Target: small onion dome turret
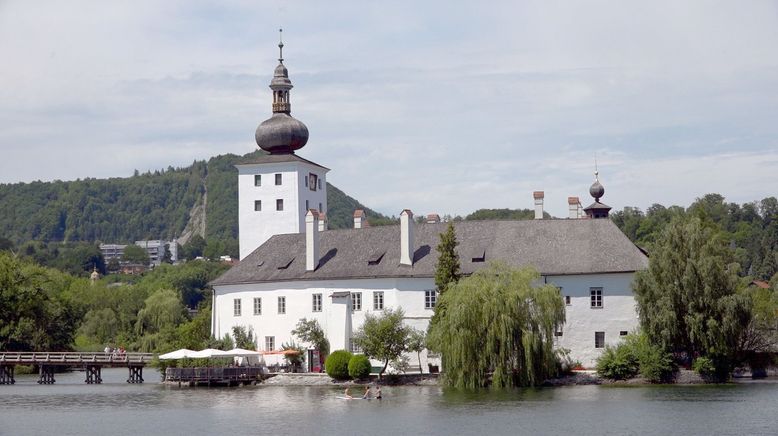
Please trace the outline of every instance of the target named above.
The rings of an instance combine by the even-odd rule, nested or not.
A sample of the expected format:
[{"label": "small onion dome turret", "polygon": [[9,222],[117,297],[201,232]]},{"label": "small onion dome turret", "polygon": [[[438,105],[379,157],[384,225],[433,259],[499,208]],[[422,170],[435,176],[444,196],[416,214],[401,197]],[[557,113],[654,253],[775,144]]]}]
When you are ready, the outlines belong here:
[{"label": "small onion dome turret", "polygon": [[255,138],[257,143],[260,148],[272,154],[292,153],[306,145],[309,135],[308,129],[304,124],[287,113],[277,112],[269,119],[262,122],[258,127],[256,131]]},{"label": "small onion dome turret", "polygon": [[260,148],[272,154],[285,154],[292,153],[306,145],[309,135],[307,127],[300,121],[291,116],[290,90],[294,88],[288,76],[288,70],[283,63],[283,42],[279,42],[279,64],[275,69],[270,85],[273,92],[272,117],[262,122],[258,127],[255,134],[256,142]]},{"label": "small onion dome turret", "polygon": [[595,172],[596,181],[590,186],[589,192],[590,194],[598,203],[600,198],[604,196],[605,190],[603,186],[600,182],[598,176],[598,172]]}]

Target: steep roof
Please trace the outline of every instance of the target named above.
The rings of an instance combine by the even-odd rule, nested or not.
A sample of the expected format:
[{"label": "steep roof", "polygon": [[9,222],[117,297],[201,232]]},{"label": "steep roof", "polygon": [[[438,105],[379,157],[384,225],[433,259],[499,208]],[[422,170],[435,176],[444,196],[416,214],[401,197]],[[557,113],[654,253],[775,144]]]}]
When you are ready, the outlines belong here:
[{"label": "steep roof", "polygon": [[[513,266],[532,265],[544,275],[631,272],[646,268],[648,263],[647,257],[608,219],[493,221],[465,221],[454,223],[462,272],[468,274],[486,266],[489,260],[499,259]],[[329,230],[320,233],[320,264],[315,271],[305,271],[305,234],[281,234],[272,237],[243,260],[212,283],[216,285],[281,281],[411,277],[434,277],[439,236],[446,229],[447,223],[415,224],[415,250],[413,266],[400,265],[400,226],[384,226],[359,229]],[[473,262],[476,257],[482,262]]]}]

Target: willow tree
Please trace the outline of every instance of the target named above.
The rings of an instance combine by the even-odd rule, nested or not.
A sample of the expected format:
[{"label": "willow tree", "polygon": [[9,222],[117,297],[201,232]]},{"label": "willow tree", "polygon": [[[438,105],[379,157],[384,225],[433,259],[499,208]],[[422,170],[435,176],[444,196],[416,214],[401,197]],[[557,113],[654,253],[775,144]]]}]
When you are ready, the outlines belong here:
[{"label": "willow tree", "polygon": [[733,361],[743,334],[751,319],[751,303],[748,296],[738,293],[739,284],[736,265],[731,263],[733,259],[725,240],[717,229],[696,218],[674,219],[663,231],[652,252],[648,269],[637,272],[633,286],[642,329],[646,332],[652,342],[671,352],[684,353],[689,357],[706,356],[714,360],[720,373],[726,373]]},{"label": "willow tree", "polygon": [[537,385],[555,373],[555,355],[553,347],[553,333],[565,320],[565,308],[557,288],[550,285],[536,286],[540,277],[538,272],[531,268],[515,269],[501,263],[494,262],[484,269],[450,286],[440,298],[447,308],[430,331],[429,346],[434,351],[440,352],[445,362],[443,381],[448,385],[463,388],[476,388],[490,385],[496,388]]}]

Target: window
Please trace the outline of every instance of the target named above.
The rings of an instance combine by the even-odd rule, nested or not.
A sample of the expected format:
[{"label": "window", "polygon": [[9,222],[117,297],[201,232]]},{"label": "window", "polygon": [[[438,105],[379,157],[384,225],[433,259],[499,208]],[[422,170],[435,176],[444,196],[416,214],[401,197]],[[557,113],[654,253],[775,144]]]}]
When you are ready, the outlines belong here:
[{"label": "window", "polygon": [[426,290],[425,293],[425,309],[434,309],[436,302],[436,291],[434,290]]},{"label": "window", "polygon": [[261,298],[255,298],[254,297],[253,302],[254,315],[261,315],[262,311],[262,309]]},{"label": "window", "polygon": [[322,187],[322,183],[321,179],[318,179],[318,189],[320,189],[321,191]]},{"label": "window", "polygon": [[307,177],[303,177],[304,181],[305,188],[306,187],[310,186],[308,184],[308,179]]},{"label": "window", "polygon": [[591,308],[602,308],[603,306],[602,292],[602,288],[590,288]]},{"label": "window", "polygon": [[620,336],[626,336],[628,335],[628,331],[620,331]]},{"label": "window", "polygon": [[308,186],[311,191],[316,191],[318,184],[318,177],[316,174],[310,173],[308,177],[309,181],[306,186]]},{"label": "window", "polygon": [[235,299],[233,300],[234,308],[234,316],[241,316],[241,299]]},{"label": "window", "polygon": [[319,207],[318,211],[320,212],[324,212],[322,207],[322,203],[319,203]]},{"label": "window", "polygon": [[373,309],[378,311],[379,310],[383,310],[384,308],[384,292],[382,291],[376,291],[374,292],[373,293]]},{"label": "window", "polygon": [[261,204],[261,200],[255,200],[254,205],[254,210],[257,211],[261,211],[262,209]]},{"label": "window", "polygon": [[305,200],[305,208],[306,214],[309,209],[310,209],[309,204],[309,200]]},{"label": "window", "polygon": [[570,304],[571,306],[571,296],[569,295],[567,295],[563,298],[565,298],[565,304],[569,306]]},{"label": "window", "polygon": [[275,348],[275,337],[273,336],[266,336],[265,339],[265,351],[273,351]]},{"label": "window", "polygon": [[277,199],[276,202],[276,210],[278,211],[282,211],[284,210],[283,205],[283,199]]},{"label": "window", "polygon": [[349,347],[351,352],[354,353],[362,353],[363,350],[361,348],[354,340],[355,339],[351,338],[349,340]]},{"label": "window", "polygon": [[280,174],[275,174],[275,185],[282,185],[282,174],[278,173]]},{"label": "window", "polygon": [[563,333],[561,329],[559,330],[554,332],[554,336],[557,337],[562,337],[563,335]]},{"label": "window", "polygon": [[361,311],[362,307],[362,293],[360,292],[353,292],[351,293],[352,301],[352,311]]},{"label": "window", "polygon": [[605,344],[605,332],[595,332],[595,348],[604,348]]},{"label": "window", "polygon": [[312,311],[315,312],[321,312],[322,310],[322,294],[318,293],[320,294],[313,294],[312,297]]},{"label": "window", "polygon": [[254,178],[254,185],[258,187],[261,186],[261,175],[255,175]]},{"label": "window", "polygon": [[278,314],[285,314],[286,312],[286,301],[284,296],[280,296],[279,298],[278,296]]}]

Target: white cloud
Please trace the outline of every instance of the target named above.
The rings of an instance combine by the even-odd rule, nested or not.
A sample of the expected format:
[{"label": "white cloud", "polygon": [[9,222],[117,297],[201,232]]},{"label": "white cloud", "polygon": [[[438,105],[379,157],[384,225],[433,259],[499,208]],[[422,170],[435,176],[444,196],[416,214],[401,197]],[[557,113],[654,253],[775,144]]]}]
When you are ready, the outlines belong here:
[{"label": "white cloud", "polygon": [[295,88],[292,93],[293,113],[311,128],[311,140],[301,154],[333,169],[329,180],[367,205],[391,214],[404,208],[464,214],[480,207],[531,207],[530,191],[545,188],[548,210],[563,217],[567,195],[587,196],[595,151],[600,160],[608,205],[645,207],[654,202],[686,204],[707,192],[720,192],[733,201],[749,201],[776,194],[775,156],[778,151],[778,108],[773,97],[778,94],[778,5],[768,1],[741,3],[696,1],[492,2],[487,9],[482,2],[299,2],[270,6],[251,1],[16,2],[0,2],[0,158],[0,182],[123,176],[133,171],[183,165],[218,154],[251,152],[255,127],[270,114],[269,78],[276,61],[275,28],[284,23],[287,61]]}]

